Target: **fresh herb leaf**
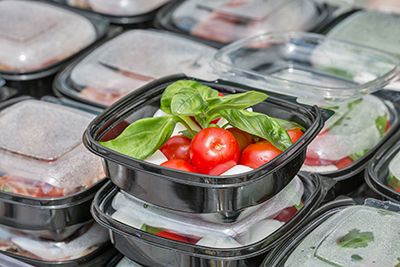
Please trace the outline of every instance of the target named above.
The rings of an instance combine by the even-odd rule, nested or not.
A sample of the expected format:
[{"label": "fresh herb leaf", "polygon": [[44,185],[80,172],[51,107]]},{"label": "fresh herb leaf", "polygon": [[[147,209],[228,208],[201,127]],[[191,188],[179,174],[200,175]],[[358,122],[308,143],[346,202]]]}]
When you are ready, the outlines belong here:
[{"label": "fresh herb leaf", "polygon": [[205,102],[199,92],[189,89],[185,89],[187,90],[182,90],[173,96],[171,102],[171,113],[178,116],[182,115],[187,116],[192,116],[203,113],[207,106],[207,102]]},{"label": "fresh herb leaf", "polygon": [[376,118],[375,123],[376,127],[378,130],[381,136],[382,137],[385,133],[386,128],[388,120],[387,114],[383,115]]},{"label": "fresh herb leaf", "polygon": [[239,129],[248,133],[265,139],[272,143],[276,147],[282,151],[283,151],[290,147],[292,144],[291,140],[288,134],[284,129],[275,119],[263,114],[255,112],[251,112],[244,110],[240,110],[231,109],[227,110],[223,110],[219,111],[220,115],[227,120],[229,124]]},{"label": "fresh herb leaf", "polygon": [[299,129],[303,131],[305,131],[305,128],[299,124],[298,124],[295,122],[285,120],[277,118],[273,118],[281,125],[281,127],[285,129],[286,131],[295,129]]},{"label": "fresh herb leaf", "polygon": [[144,160],[150,156],[170,138],[177,122],[173,116],[161,116],[163,117],[146,118],[136,121],[130,125],[116,138],[112,140],[104,142],[99,142],[104,146],[118,152],[132,157],[137,159]]},{"label": "fresh herb leaf", "polygon": [[369,243],[374,241],[374,237],[372,232],[362,232],[358,229],[354,229],[350,231],[349,232],[349,233],[342,237],[337,240],[337,244],[342,247],[345,248],[360,248],[367,247]]},{"label": "fresh herb leaf", "polygon": [[360,255],[356,254],[354,254],[351,256],[351,260],[354,261],[359,261],[363,259]]},{"label": "fresh herb leaf", "polygon": [[343,69],[339,69],[334,67],[328,67],[323,69],[325,70],[325,71],[333,74],[342,78],[349,80],[353,80],[353,75],[352,73],[347,71]]},{"label": "fresh herb leaf", "polygon": [[400,258],[397,258],[398,263],[394,266],[396,267],[400,267]]},{"label": "fresh herb leaf", "polygon": [[394,175],[390,173],[387,180],[388,185],[393,189],[397,191],[398,189],[400,192],[400,180]]},{"label": "fresh herb leaf", "polygon": [[187,130],[184,130],[179,132],[190,139],[191,139],[195,138],[193,137],[198,133],[194,131],[192,132],[191,132]]},{"label": "fresh herb leaf", "polygon": [[354,154],[349,155],[350,158],[354,161],[356,161],[360,159],[366,155],[368,153],[369,149],[365,149],[365,150],[353,153]]},{"label": "fresh herb leaf", "polygon": [[251,107],[260,103],[267,99],[268,95],[264,93],[255,91],[250,91],[248,92],[235,94],[212,98],[207,100],[209,107],[210,112],[213,112],[224,109],[245,109]]}]

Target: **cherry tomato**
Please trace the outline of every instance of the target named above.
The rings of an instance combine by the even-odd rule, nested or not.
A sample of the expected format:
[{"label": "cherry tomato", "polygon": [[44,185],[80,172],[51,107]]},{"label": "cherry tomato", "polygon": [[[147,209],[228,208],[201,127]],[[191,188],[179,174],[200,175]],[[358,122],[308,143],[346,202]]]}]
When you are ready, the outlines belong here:
[{"label": "cherry tomato", "polygon": [[292,207],[288,207],[281,211],[274,219],[279,221],[287,223],[289,221],[294,217],[298,210],[293,206]]},{"label": "cherry tomato", "polygon": [[170,138],[160,149],[162,153],[166,156],[168,160],[175,159],[181,159],[186,161],[190,161],[190,157],[189,153],[191,141],[192,140],[187,137],[182,135],[178,135]]},{"label": "cherry tomato", "polygon": [[303,133],[300,129],[296,128],[297,129],[288,130],[287,132],[291,139],[292,143],[295,143],[303,134]]},{"label": "cherry tomato", "polygon": [[342,169],[349,166],[353,163],[353,161],[350,157],[346,157],[342,159],[341,159],[336,162],[335,163],[335,164],[338,169]]},{"label": "cherry tomato", "polygon": [[304,164],[310,166],[324,166],[333,165],[334,163],[334,161],[327,160],[319,158],[319,156],[317,152],[309,149],[308,148],[306,158]]},{"label": "cherry tomato", "polygon": [[166,230],[158,232],[157,231],[156,235],[161,237],[176,241],[187,243],[193,243],[191,239],[184,236],[179,235],[175,233],[168,231],[164,231]]},{"label": "cherry tomato", "polygon": [[161,166],[173,169],[190,172],[196,172],[196,170],[189,162],[179,159],[171,159],[173,160],[169,160],[161,164]]},{"label": "cherry tomato", "polygon": [[242,152],[246,147],[252,143],[253,143],[253,140],[251,135],[239,129],[235,128],[229,128],[228,131],[231,132],[237,141],[239,146],[239,150]]},{"label": "cherry tomato", "polygon": [[192,165],[201,173],[207,174],[217,166],[232,161],[237,163],[239,158],[239,146],[233,134],[224,129],[218,128],[207,128],[202,130],[193,138],[190,149],[190,156]]},{"label": "cherry tomato", "polygon": [[266,141],[262,141],[248,146],[243,150],[240,161],[240,164],[245,165],[254,169],[255,169],[261,166],[270,161],[282,153],[282,152],[270,143],[271,142]]}]

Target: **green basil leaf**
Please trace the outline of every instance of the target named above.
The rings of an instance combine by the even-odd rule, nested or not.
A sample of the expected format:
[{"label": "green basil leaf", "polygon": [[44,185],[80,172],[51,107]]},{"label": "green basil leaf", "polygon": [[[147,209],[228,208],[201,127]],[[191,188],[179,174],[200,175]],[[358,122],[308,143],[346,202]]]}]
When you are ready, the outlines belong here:
[{"label": "green basil leaf", "polygon": [[224,118],[233,126],[250,134],[266,139],[279,149],[283,151],[290,147],[292,144],[291,140],[288,134],[276,120],[264,114],[242,110],[228,109],[230,110],[223,110],[219,111],[220,115]]},{"label": "green basil leaf", "polygon": [[374,236],[372,232],[362,232],[358,229],[354,229],[342,237],[337,240],[337,244],[342,247],[345,248],[362,248],[367,247],[369,243],[374,241]]},{"label": "green basil leaf", "polygon": [[193,139],[198,132],[194,131],[193,132],[192,134],[191,132],[187,130],[182,130],[184,131],[180,131],[181,134],[189,138],[189,139]]},{"label": "green basil leaf", "polygon": [[130,125],[115,139],[104,142],[100,142],[102,145],[118,152],[132,157],[138,159],[143,160],[149,157],[167,141],[171,136],[176,124],[175,118],[172,116],[161,116],[163,117],[146,118],[136,121]]},{"label": "green basil leaf", "polygon": [[222,97],[217,97],[208,99],[209,109],[211,111],[215,110],[228,109],[243,109],[251,107],[260,103],[267,99],[268,95],[264,93],[255,91],[248,91],[250,92],[227,95]]},{"label": "green basil leaf", "polygon": [[198,91],[198,92],[204,100],[218,96],[218,91],[214,90],[213,89],[198,82],[190,80],[180,80],[173,83],[167,87],[164,91],[160,101],[160,109],[169,114],[172,114],[171,109],[171,102],[173,97],[178,93],[183,90],[187,90],[188,89]]},{"label": "green basil leaf", "polygon": [[285,120],[277,118],[273,118],[281,125],[281,127],[287,131],[289,130],[298,129],[302,130],[304,133],[305,129],[302,125],[301,125],[295,122]]},{"label": "green basil leaf", "polygon": [[203,112],[207,107],[207,102],[205,102],[199,92],[190,89],[182,90],[172,97],[171,104],[171,113],[178,116],[182,115],[187,116],[192,116],[203,113]]},{"label": "green basil leaf", "polygon": [[386,128],[388,120],[388,118],[386,114],[382,116],[378,116],[375,121],[375,124],[381,136],[382,137],[385,133]]}]

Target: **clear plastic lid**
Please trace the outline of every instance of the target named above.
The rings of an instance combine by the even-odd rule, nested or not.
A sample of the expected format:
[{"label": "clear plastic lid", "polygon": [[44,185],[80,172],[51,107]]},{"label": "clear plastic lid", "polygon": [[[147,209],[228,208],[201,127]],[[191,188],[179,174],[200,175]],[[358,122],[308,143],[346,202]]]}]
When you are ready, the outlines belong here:
[{"label": "clear plastic lid", "polygon": [[399,70],[399,59],[388,53],[311,33],[274,33],[260,35],[236,42],[221,49],[216,55],[212,64],[215,70],[224,78],[289,95],[311,100],[314,104],[324,101],[333,101],[359,97],[365,94],[379,90],[396,78]]},{"label": "clear plastic lid", "polygon": [[373,10],[377,10],[385,12],[394,13],[400,13],[400,2],[397,0],[346,0],[352,2],[353,6],[358,7],[360,7]]},{"label": "clear plastic lid", "polygon": [[91,114],[47,102],[32,100],[26,100],[13,105],[0,112],[0,158],[0,190],[22,195],[39,198],[61,197],[78,192],[90,186],[105,177],[101,159],[86,151],[80,138],[87,126],[93,118]]},{"label": "clear plastic lid", "polygon": [[389,175],[387,178],[388,185],[394,190],[399,193],[400,193],[400,152],[398,151],[396,155],[391,160],[388,166]]},{"label": "clear plastic lid", "polygon": [[305,238],[289,257],[284,266],[305,266],[309,267],[340,266],[368,266],[391,267],[400,265],[400,240],[398,237],[398,226],[400,222],[400,214],[397,212],[369,206],[353,206],[344,209],[323,222]]},{"label": "clear plastic lid", "polygon": [[223,222],[219,214],[199,214],[176,212],[148,204],[127,194],[122,192],[117,194],[114,198],[112,204],[112,210],[108,211],[113,219],[141,230],[165,238],[206,247],[219,248],[230,248],[241,247],[255,243],[265,238],[276,231],[286,222],[291,219],[302,206],[302,199],[304,188],[302,183],[299,178],[295,178],[292,182],[273,198],[255,207],[248,208],[241,213],[235,222],[229,223]]},{"label": "clear plastic lid", "polygon": [[0,251],[33,259],[52,262],[60,262],[73,260],[81,258],[93,252],[104,244],[109,240],[108,232],[103,228],[96,224],[90,225],[92,226],[82,228],[73,236],[63,241],[58,242],[36,238],[14,230],[9,230],[6,228],[0,228]]},{"label": "clear plastic lid", "polygon": [[224,43],[229,43],[247,37],[266,32],[285,31],[297,31],[308,30],[313,27],[317,19],[318,11],[314,2],[307,0],[218,0],[189,0],[182,3],[174,12],[172,16],[172,21],[176,27],[195,36],[208,40]]},{"label": "clear plastic lid", "polygon": [[0,34],[0,71],[6,72],[21,73],[40,70],[53,65],[81,50],[93,42],[96,38],[96,31],[92,23],[84,17],[74,13],[46,3],[36,1],[8,0],[0,0]]},{"label": "clear plastic lid", "polygon": [[66,0],[67,4],[71,6],[92,10],[99,13],[107,15],[120,16],[131,16],[140,15],[151,12],[160,7],[170,0],[111,0]]},{"label": "clear plastic lid", "polygon": [[125,257],[122,259],[121,259],[115,267],[142,267],[142,265],[139,265],[139,264],[132,261],[129,258]]},{"label": "clear plastic lid", "polygon": [[208,46],[165,32],[138,30],[131,30],[117,37],[94,51],[73,69],[70,77],[73,84],[79,92],[80,96],[100,104],[109,105],[130,92],[150,81],[163,76],[179,73],[184,73],[187,75],[210,80],[216,78],[209,65],[216,50]]}]

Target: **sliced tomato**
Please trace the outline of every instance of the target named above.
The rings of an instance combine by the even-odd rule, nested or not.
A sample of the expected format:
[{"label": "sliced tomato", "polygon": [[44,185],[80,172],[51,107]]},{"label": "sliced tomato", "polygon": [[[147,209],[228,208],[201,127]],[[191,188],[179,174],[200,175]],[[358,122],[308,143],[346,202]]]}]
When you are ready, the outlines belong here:
[{"label": "sliced tomato", "polygon": [[303,133],[300,129],[296,128],[297,129],[288,130],[287,132],[291,139],[292,143],[295,143],[303,134]]},{"label": "sliced tomato", "polygon": [[180,242],[189,243],[193,244],[197,243],[199,239],[196,240],[196,239],[177,234],[169,231],[164,230],[157,233],[155,234],[158,236],[168,239]]},{"label": "sliced tomato", "polygon": [[389,131],[391,127],[391,125],[390,121],[387,121],[384,132],[385,132],[385,133]]},{"label": "sliced tomato", "polygon": [[347,167],[353,164],[354,161],[349,157],[346,157],[340,160],[335,162],[335,166],[339,169],[342,169]]},{"label": "sliced tomato", "polygon": [[188,162],[184,160],[178,159],[171,159],[173,160],[169,160],[161,164],[161,166],[173,169],[190,172],[196,172],[196,169]]}]

